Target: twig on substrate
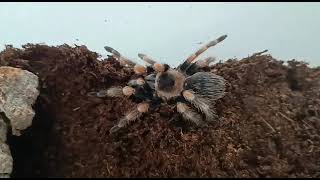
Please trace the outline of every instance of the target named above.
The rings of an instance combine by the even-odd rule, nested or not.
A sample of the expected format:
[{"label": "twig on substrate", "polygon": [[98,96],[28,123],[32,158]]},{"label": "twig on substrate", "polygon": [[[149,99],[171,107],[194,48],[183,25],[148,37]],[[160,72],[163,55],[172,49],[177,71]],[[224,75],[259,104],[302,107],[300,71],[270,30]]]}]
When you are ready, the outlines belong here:
[{"label": "twig on substrate", "polygon": [[261,120],[271,129],[273,133],[276,133],[276,131],[266,120],[262,117],[261,116]]}]

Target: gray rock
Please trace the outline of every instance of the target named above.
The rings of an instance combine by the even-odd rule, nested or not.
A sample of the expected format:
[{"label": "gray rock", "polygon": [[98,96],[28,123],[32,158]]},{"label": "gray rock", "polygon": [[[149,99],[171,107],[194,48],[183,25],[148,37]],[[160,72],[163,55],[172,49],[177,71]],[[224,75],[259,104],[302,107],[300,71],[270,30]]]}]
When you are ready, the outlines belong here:
[{"label": "gray rock", "polygon": [[12,129],[12,134],[18,136],[22,133],[19,132],[31,126],[33,118],[35,114],[32,107],[39,94],[38,87],[38,77],[29,71],[23,70],[17,68],[2,66],[4,67],[0,67],[0,111],[4,113],[6,117],[10,120],[10,125]]},{"label": "gray rock", "polygon": [[18,136],[22,133],[19,132],[31,126],[35,113],[32,108],[32,106],[35,102],[39,94],[38,87],[38,77],[30,72],[21,69],[10,67],[2,66],[0,69],[0,178],[10,178],[13,169],[13,159],[9,147],[6,143],[7,135],[7,128],[12,127],[12,134]]}]

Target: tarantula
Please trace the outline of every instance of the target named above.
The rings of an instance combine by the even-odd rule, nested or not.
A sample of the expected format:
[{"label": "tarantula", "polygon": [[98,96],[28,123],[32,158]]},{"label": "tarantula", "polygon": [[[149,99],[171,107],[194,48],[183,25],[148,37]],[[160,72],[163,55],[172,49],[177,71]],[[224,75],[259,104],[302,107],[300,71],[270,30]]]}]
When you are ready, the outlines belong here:
[{"label": "tarantula", "polygon": [[138,55],[147,65],[146,67],[138,64],[123,56],[117,51],[111,47],[105,46],[105,50],[112,54],[114,58],[118,60],[122,66],[126,66],[133,67],[135,75],[130,80],[125,87],[113,86],[107,89],[96,92],[90,92],[99,97],[127,97],[137,103],[137,106],[133,108],[110,129],[110,133],[115,132],[138,118],[144,113],[150,112],[164,103],[175,104],[178,113],[182,114],[183,119],[188,120],[199,126],[206,126],[217,118],[214,106],[216,100],[222,98],[225,94],[225,79],[222,77],[209,72],[201,71],[204,67],[208,67],[210,63],[215,59],[209,58],[203,60],[195,61],[198,56],[209,48],[219,43],[225,39],[228,35],[224,35],[212,41],[202,47],[193,54],[188,57],[185,61],[175,68],[171,68],[168,64],[162,64],[157,62],[147,55],[138,53]]}]

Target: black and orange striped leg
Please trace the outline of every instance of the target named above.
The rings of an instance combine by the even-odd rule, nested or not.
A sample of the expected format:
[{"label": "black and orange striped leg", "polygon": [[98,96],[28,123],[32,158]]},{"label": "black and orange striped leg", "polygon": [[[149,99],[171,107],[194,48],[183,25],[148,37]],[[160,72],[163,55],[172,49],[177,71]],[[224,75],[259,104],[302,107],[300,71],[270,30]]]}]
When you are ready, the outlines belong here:
[{"label": "black and orange striped leg", "polygon": [[140,117],[145,113],[149,111],[150,104],[147,102],[141,102],[135,107],[127,112],[125,116],[119,120],[117,124],[112,127],[109,131],[110,133],[114,133],[121,129],[122,128],[126,126],[132,122],[136,120]]}]

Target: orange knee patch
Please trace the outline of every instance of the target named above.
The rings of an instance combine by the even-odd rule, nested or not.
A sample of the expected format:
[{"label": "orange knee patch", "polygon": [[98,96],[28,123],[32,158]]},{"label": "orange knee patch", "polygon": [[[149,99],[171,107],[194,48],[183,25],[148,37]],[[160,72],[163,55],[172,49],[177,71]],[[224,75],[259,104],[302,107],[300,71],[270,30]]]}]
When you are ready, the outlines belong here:
[{"label": "orange knee patch", "polygon": [[129,86],[125,86],[122,90],[124,95],[126,96],[130,96],[135,93],[135,89]]},{"label": "orange knee patch", "polygon": [[165,70],[165,66],[163,64],[159,63],[155,63],[153,66],[153,69],[157,72],[164,72]]},{"label": "orange knee patch", "polygon": [[139,112],[143,113],[147,112],[149,108],[149,104],[147,103],[141,103],[139,104],[138,104],[137,108]]},{"label": "orange knee patch", "polygon": [[194,100],[195,96],[194,93],[189,90],[184,90],[183,92],[183,96],[186,100],[190,101]]},{"label": "orange knee patch", "polygon": [[145,80],[142,78],[138,78],[136,81],[138,85],[144,85],[145,84]]},{"label": "orange knee patch", "polygon": [[134,67],[134,72],[137,74],[143,74],[146,70],[146,68],[144,66],[136,64]]},{"label": "orange knee patch", "polygon": [[184,113],[188,108],[186,104],[179,102],[177,104],[177,111],[181,113]]}]

